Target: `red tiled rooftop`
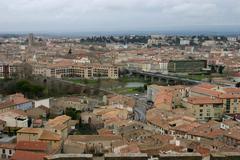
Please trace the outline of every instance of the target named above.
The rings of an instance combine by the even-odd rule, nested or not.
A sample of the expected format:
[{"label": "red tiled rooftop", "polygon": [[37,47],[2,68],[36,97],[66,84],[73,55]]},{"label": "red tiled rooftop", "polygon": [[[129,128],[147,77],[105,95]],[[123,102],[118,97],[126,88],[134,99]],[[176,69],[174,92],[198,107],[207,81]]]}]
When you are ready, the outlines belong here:
[{"label": "red tiled rooftop", "polygon": [[185,132],[191,131],[193,129],[199,126],[200,126],[200,124],[196,122],[194,123],[188,124],[184,124],[174,128],[174,130]]},{"label": "red tiled rooftop", "polygon": [[48,146],[46,142],[34,141],[35,142],[31,141],[19,141],[18,143],[17,141],[16,148],[17,150],[32,151],[39,151],[46,152],[48,148]]},{"label": "red tiled rooftop", "polygon": [[24,97],[24,95],[20,93],[15,93],[17,94],[10,95],[10,99],[8,100],[11,100],[15,105],[20,104],[26,103],[31,101],[29,100],[28,99]]},{"label": "red tiled rooftop", "polygon": [[224,102],[222,100],[218,98],[204,97],[189,97],[188,99],[188,103],[193,104],[220,104]]},{"label": "red tiled rooftop", "polygon": [[191,92],[193,92],[205,95],[218,97],[221,93],[221,92],[216,91],[204,88],[197,86],[195,86],[191,88]]},{"label": "red tiled rooftop", "polygon": [[43,153],[39,153],[24,151],[16,151],[14,155],[12,156],[11,160],[44,160],[44,157],[48,155]]},{"label": "red tiled rooftop", "polygon": [[240,141],[240,128],[234,128],[224,134],[226,137],[231,137],[229,138],[235,139],[239,141]]},{"label": "red tiled rooftop", "polygon": [[207,83],[203,83],[201,84],[200,84],[197,86],[203,88],[208,89],[212,89],[216,87],[217,86]]},{"label": "red tiled rooftop", "polygon": [[0,103],[0,108],[6,108],[14,105],[14,103],[13,102],[8,100],[9,101],[7,101]]},{"label": "red tiled rooftop", "polygon": [[140,153],[140,151],[139,147],[135,144],[131,144],[127,146],[120,149],[120,152],[123,153]]},{"label": "red tiled rooftop", "polygon": [[227,93],[236,93],[240,94],[240,88],[224,88],[223,90]]},{"label": "red tiled rooftop", "polygon": [[45,130],[44,129],[40,137],[39,136],[39,140],[47,140],[56,141],[60,141],[61,140],[61,136],[55,133]]},{"label": "red tiled rooftop", "polygon": [[11,144],[5,143],[7,144],[0,144],[0,148],[7,149],[15,149],[16,145],[15,143],[9,143]]}]

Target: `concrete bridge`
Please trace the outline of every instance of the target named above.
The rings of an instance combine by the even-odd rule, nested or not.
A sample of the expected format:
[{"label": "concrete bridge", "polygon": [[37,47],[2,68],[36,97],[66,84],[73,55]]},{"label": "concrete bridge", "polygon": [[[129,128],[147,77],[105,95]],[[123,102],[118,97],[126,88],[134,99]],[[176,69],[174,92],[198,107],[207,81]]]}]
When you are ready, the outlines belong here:
[{"label": "concrete bridge", "polygon": [[171,75],[167,75],[159,73],[155,73],[142,71],[130,69],[127,69],[127,70],[130,74],[130,75],[134,76],[138,76],[143,78],[152,82],[160,82],[168,84],[176,84],[193,85],[202,83],[201,81],[193,80],[181,77]]}]

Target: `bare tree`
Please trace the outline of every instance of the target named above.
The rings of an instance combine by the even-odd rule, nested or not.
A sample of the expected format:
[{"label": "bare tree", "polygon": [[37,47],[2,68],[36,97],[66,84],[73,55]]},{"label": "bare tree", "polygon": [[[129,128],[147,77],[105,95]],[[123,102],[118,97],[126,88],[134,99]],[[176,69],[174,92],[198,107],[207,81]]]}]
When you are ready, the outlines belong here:
[{"label": "bare tree", "polygon": [[16,73],[15,75],[17,79],[24,79],[31,80],[33,78],[32,73],[33,70],[31,65],[29,63],[26,62],[16,65]]}]

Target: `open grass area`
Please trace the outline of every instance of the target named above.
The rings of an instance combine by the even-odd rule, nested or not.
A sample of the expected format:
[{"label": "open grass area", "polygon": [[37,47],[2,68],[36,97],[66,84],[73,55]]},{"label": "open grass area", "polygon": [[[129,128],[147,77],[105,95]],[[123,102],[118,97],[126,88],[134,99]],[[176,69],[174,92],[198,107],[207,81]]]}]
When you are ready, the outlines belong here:
[{"label": "open grass area", "polygon": [[121,83],[136,82],[147,82],[143,80],[143,79],[135,77],[120,77],[120,78],[116,80],[110,79],[102,79],[98,80],[96,79],[73,79],[69,78],[71,79],[65,79],[67,80],[75,83],[84,84],[91,84],[89,85],[93,84],[92,85],[99,83],[99,81],[102,82],[108,82]]},{"label": "open grass area", "polygon": [[73,82],[77,84],[82,84],[87,85],[91,87],[93,87],[98,86],[98,87],[113,91],[120,94],[136,93],[139,91],[135,89],[137,88],[140,89],[137,87],[127,87],[127,84],[130,83],[134,82],[145,83],[144,81],[138,78],[135,78],[123,77],[121,78],[116,80],[112,79],[101,79],[97,80],[91,79],[65,79],[65,80]]},{"label": "open grass area", "polygon": [[66,79],[69,81],[73,82],[77,84],[85,84],[94,85],[98,83],[98,80],[94,80],[80,79]]}]

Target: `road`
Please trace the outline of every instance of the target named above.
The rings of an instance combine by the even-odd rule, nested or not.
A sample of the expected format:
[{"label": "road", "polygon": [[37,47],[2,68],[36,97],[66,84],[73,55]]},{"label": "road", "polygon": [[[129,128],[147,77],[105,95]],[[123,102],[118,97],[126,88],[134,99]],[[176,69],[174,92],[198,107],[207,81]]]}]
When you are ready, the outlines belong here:
[{"label": "road", "polygon": [[134,120],[144,122],[146,121],[146,109],[143,107],[135,107],[134,110]]},{"label": "road", "polygon": [[147,104],[147,101],[146,94],[134,95],[136,94],[131,95],[133,94],[128,94],[130,95],[126,95],[132,97],[136,99],[136,106],[134,108],[134,120],[144,122],[146,122],[146,112],[150,107],[151,106]]}]

